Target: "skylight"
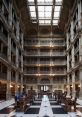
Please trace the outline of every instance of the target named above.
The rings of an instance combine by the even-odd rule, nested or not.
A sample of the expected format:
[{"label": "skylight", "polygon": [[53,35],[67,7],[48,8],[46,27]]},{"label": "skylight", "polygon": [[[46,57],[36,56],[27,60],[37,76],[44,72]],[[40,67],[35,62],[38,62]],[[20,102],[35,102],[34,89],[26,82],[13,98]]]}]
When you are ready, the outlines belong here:
[{"label": "skylight", "polygon": [[62,0],[55,0],[55,6],[54,4],[54,0],[35,0],[37,1],[33,0],[27,0],[29,8],[30,16],[32,23],[39,23],[39,25],[52,25],[50,24],[54,25],[58,25],[58,24],[60,17],[61,8],[62,4]]}]

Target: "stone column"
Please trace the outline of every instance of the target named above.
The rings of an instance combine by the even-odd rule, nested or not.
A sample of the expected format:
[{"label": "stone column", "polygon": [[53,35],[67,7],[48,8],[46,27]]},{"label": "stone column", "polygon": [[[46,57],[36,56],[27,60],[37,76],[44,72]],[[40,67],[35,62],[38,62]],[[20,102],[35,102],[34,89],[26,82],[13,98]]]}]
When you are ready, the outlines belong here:
[{"label": "stone column", "polygon": [[69,46],[68,34],[67,32],[66,37],[67,46],[66,44],[67,47],[67,51]]},{"label": "stone column", "polygon": [[[79,76],[80,82],[79,80],[80,84],[81,88],[80,86],[79,98],[82,99],[82,67],[80,67],[79,72]],[[79,40],[79,60],[81,63],[82,59],[82,35],[80,35]]]},{"label": "stone column", "polygon": [[7,71],[7,88],[6,95],[6,99],[10,99],[11,97],[11,69],[8,68]]},{"label": "stone column", "polygon": [[82,67],[80,67],[79,72],[80,83],[80,87],[79,98],[82,99]]},{"label": "stone column", "polygon": [[82,61],[82,34],[80,34],[79,39],[79,61]]},{"label": "stone column", "polygon": [[[19,93],[18,92],[18,79],[19,75],[18,77],[19,74],[17,70],[16,72],[16,76],[15,79],[16,77],[15,82],[16,82],[15,87],[15,94]],[[18,69],[19,65],[18,58],[19,56],[18,47],[16,45],[16,66]]]},{"label": "stone column", "polygon": [[23,91],[23,74],[21,74],[21,94]]},{"label": "stone column", "polygon": [[15,82],[16,80],[15,89],[15,96],[18,92],[18,75],[19,75],[17,71],[16,73],[16,77]]},{"label": "stone column", "polygon": [[70,82],[69,75],[67,75],[67,96],[70,96]]},{"label": "stone column", "polygon": [[75,90],[75,72],[72,72],[72,97],[75,98],[76,91]]},{"label": "stone column", "polygon": [[74,35],[73,26],[73,19],[71,22],[71,42],[75,41],[73,39]]},{"label": "stone column", "polygon": [[79,0],[78,3],[78,26],[81,27],[81,11],[82,13],[81,8],[81,0]]},{"label": "stone column", "polygon": [[12,26],[12,4],[10,0],[9,7],[9,25]]},{"label": "stone column", "polygon": [[8,61],[11,62],[11,39],[9,35],[8,36],[8,52],[7,50],[8,56]]},{"label": "stone column", "polygon": [[[11,97],[11,86],[10,88],[11,82],[11,69],[9,68],[7,68],[7,86],[6,99],[12,98]],[[8,48],[7,52],[8,58],[9,63],[11,63],[11,39],[9,35],[8,36]]]}]

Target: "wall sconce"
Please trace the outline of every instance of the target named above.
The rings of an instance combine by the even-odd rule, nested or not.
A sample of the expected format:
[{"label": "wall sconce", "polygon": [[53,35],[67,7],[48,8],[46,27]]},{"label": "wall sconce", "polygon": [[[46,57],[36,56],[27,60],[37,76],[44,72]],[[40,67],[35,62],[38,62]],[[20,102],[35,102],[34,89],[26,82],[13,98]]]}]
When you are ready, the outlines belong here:
[{"label": "wall sconce", "polygon": [[10,88],[12,88],[13,87],[10,83]]},{"label": "wall sconce", "polygon": [[71,85],[71,88],[73,88],[73,85]]},{"label": "wall sconce", "polygon": [[17,87],[19,88],[21,86],[18,85]]},{"label": "wall sconce", "polygon": [[66,87],[67,88],[69,88],[68,84]]},{"label": "wall sconce", "polygon": [[79,84],[78,86],[80,89],[81,85],[81,84]]}]

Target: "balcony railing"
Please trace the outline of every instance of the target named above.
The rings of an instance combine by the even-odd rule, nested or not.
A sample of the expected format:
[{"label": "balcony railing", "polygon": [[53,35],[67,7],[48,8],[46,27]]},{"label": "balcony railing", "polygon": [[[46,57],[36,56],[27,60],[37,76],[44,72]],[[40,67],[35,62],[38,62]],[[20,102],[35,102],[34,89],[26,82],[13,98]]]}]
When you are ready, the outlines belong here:
[{"label": "balcony railing", "polygon": [[38,42],[40,41],[36,42],[31,42],[25,41],[25,46],[51,46],[49,47],[56,46],[65,46],[65,42],[60,42],[62,43],[58,42],[47,42],[47,39],[45,43],[43,42]]},{"label": "balcony railing", "polygon": [[25,41],[24,44],[26,46],[35,46],[39,45],[39,42],[29,42]]},{"label": "balcony railing", "polygon": [[28,70],[23,72],[26,74],[37,74],[38,72],[38,70],[32,71],[30,70],[29,72]]},{"label": "balcony railing", "polygon": [[59,61],[39,61],[35,60],[37,61],[24,61],[24,64],[29,65],[34,65],[32,64],[37,65],[51,65],[49,66],[58,65],[66,65],[68,63],[65,61],[61,62],[61,60]]},{"label": "balcony railing", "polygon": [[75,82],[79,82],[80,80],[78,75],[76,78],[75,76]]},{"label": "balcony railing", "polygon": [[40,74],[50,74],[50,70],[46,71],[40,71]]},{"label": "balcony railing", "polygon": [[38,71],[39,70],[34,71],[30,71],[26,70],[28,71],[24,71],[24,74],[30,75],[28,74],[33,75],[38,75],[36,76],[44,75],[48,75],[52,76],[57,75],[66,75],[66,71],[62,70],[63,71],[54,71],[54,69],[51,73],[50,70],[46,71],[40,71],[42,70]]},{"label": "balcony railing", "polygon": [[11,81],[15,81],[15,77],[13,76],[11,76]]},{"label": "balcony railing", "polygon": [[3,32],[0,31],[0,39],[6,43],[7,44],[8,43],[8,39],[7,38],[3,33]]},{"label": "balcony railing", "polygon": [[4,73],[0,72],[0,79],[5,80],[7,80],[7,73]]},{"label": "balcony railing", "polygon": [[16,53],[16,49],[12,46],[14,45],[11,45],[11,49],[14,53],[15,55]]},{"label": "balcony railing", "polygon": [[28,56],[65,56],[66,53],[64,52],[25,52],[25,55]]},{"label": "balcony railing", "polygon": [[52,69],[52,74],[66,74],[66,70],[60,70],[58,71],[54,69]]},{"label": "balcony railing", "polygon": [[13,61],[11,62],[12,66],[16,67],[16,63]]},{"label": "balcony railing", "polygon": [[65,61],[61,62],[61,60],[59,61],[53,61],[52,64],[57,65],[66,65],[68,63]]},{"label": "balcony railing", "polygon": [[54,79],[53,82],[58,84],[63,83],[64,83],[63,78],[61,81],[57,80],[55,81]]},{"label": "balcony railing", "polygon": [[7,56],[3,53],[0,53],[0,56],[1,58],[6,60],[7,62],[8,60]]},{"label": "balcony railing", "polygon": [[65,56],[66,53],[64,52],[52,52],[51,56]]},{"label": "balcony railing", "polygon": [[79,45],[75,48],[74,53],[76,54],[79,50]]}]

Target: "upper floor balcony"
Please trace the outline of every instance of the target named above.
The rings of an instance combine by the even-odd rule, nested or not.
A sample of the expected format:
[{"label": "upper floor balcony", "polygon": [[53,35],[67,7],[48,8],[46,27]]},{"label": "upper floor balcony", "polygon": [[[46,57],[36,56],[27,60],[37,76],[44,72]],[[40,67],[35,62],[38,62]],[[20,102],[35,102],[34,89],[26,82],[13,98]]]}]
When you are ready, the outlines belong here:
[{"label": "upper floor balcony", "polygon": [[58,52],[60,51],[55,52],[57,51],[53,52],[55,51],[51,52],[40,52],[34,51],[36,52],[29,52],[31,51],[27,52],[25,51],[24,55],[27,56],[65,56],[66,54],[65,50],[64,52]]},{"label": "upper floor balcony", "polygon": [[45,71],[39,70],[41,71],[36,70],[32,71],[33,70],[27,71],[29,70],[24,70],[24,75],[28,75],[27,76],[31,75],[40,76],[44,75],[53,76],[57,75],[58,76],[66,75],[66,70],[56,71],[57,70],[53,71],[47,70],[48,71],[43,70]]},{"label": "upper floor balcony", "polygon": [[37,61],[24,61],[24,65],[29,66],[31,65],[32,67],[32,65],[35,66],[33,65],[38,66],[46,65],[51,66],[56,66],[59,65],[57,66],[65,65],[68,63],[65,61],[60,61],[62,60],[58,61],[50,61],[52,60],[46,61],[41,61],[35,60]]},{"label": "upper floor balcony", "polygon": [[60,47],[61,45],[61,47],[65,46],[65,42],[60,43],[58,42],[47,42],[43,43],[38,41],[39,42],[29,42],[25,41],[24,43],[26,43],[24,45],[29,47],[30,46],[41,47],[45,47],[52,48],[56,46]]}]

